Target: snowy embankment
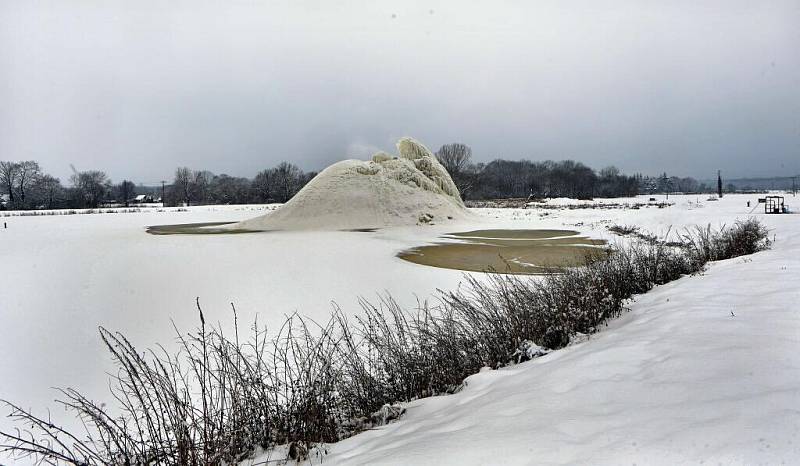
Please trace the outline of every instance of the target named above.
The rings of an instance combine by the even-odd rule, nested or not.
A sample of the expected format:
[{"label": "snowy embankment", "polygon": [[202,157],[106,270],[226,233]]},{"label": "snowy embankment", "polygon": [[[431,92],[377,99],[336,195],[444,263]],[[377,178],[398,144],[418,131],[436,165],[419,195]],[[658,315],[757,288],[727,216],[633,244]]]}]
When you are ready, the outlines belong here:
[{"label": "snowy embankment", "polygon": [[777,243],[776,250],[712,265],[708,273],[666,285],[638,299],[631,312],[588,341],[511,368],[481,373],[467,379],[467,387],[458,394],[421,400],[410,404],[404,420],[351,438],[332,446],[326,464],[601,464],[677,464],[707,462],[714,464],[790,464],[800,456],[800,358],[796,355],[800,339],[799,292],[792,275],[800,269],[798,241],[787,258],[786,242]]},{"label": "snowy embankment", "polygon": [[[404,419],[329,446],[324,464],[456,464],[739,464],[792,464],[800,455],[800,357],[797,350],[800,340],[799,290],[796,279],[800,266],[800,216],[760,217],[772,227],[777,241],[770,251],[711,264],[706,274],[683,278],[639,297],[630,307],[631,311],[585,342],[514,367],[477,374],[467,379],[467,387],[458,394],[424,399],[409,404]],[[726,198],[708,222],[730,221],[743,197]],[[674,226],[685,225],[685,218],[650,213],[650,228],[669,216]],[[263,456],[246,465],[266,460]]]}]

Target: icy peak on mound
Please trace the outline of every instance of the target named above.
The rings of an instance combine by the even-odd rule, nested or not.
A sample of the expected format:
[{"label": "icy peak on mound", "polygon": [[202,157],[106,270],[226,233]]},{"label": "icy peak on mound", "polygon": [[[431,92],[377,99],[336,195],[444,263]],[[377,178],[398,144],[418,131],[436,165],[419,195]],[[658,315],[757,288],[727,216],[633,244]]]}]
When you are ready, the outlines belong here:
[{"label": "icy peak on mound", "polygon": [[370,161],[346,160],[333,164],[320,173],[286,204],[272,213],[236,224],[232,227],[260,230],[319,229],[335,230],[375,228],[445,221],[463,218],[468,215],[457,188],[446,170],[425,146],[410,138],[401,138],[397,144],[399,156],[393,156],[384,152],[376,153]]}]

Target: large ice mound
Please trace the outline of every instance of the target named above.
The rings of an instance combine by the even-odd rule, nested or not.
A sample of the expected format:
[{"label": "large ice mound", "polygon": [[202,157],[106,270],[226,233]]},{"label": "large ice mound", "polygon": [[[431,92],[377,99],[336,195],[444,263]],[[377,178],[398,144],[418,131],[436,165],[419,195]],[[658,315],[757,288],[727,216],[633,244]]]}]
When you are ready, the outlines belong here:
[{"label": "large ice mound", "polygon": [[468,215],[457,188],[446,170],[425,146],[410,138],[401,138],[397,144],[399,156],[393,156],[383,152],[376,153],[370,161],[346,160],[333,164],[321,172],[287,203],[274,212],[236,224],[231,227],[255,230],[286,230],[309,229],[342,230],[378,228],[392,226],[438,223],[461,219]]}]

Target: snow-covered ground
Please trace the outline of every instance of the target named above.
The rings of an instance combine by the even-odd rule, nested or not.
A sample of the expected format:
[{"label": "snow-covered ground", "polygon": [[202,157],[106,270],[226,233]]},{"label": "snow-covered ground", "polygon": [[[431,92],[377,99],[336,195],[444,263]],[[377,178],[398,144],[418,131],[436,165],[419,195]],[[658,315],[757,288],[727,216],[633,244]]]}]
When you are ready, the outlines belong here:
[{"label": "snow-covered ground", "polygon": [[421,400],[410,404],[405,419],[333,445],[326,464],[374,465],[598,464],[796,464],[800,455],[800,312],[797,274],[800,269],[800,234],[782,234],[773,251],[714,264],[705,275],[683,279],[661,287],[637,299],[630,312],[590,340],[515,367],[478,374],[467,379],[467,388],[458,394]]},{"label": "snow-covered ground", "polygon": [[[683,278],[639,298],[626,315],[589,341],[515,367],[473,376],[460,394],[415,401],[401,421],[331,445],[326,464],[587,464],[664,463],[792,463],[800,454],[800,371],[797,273],[800,269],[800,215],[768,215],[754,211],[773,231],[776,239],[773,250],[712,265],[705,275]],[[597,238],[615,239],[605,229],[611,224],[634,224],[655,232],[711,223],[715,226],[746,217],[758,196],[730,195],[717,202],[705,201],[706,196],[670,196],[673,207],[629,209],[478,209],[478,219],[459,225],[393,228],[371,232],[285,232],[226,235],[150,236],[143,232],[147,225],[242,220],[264,213],[262,206],[192,207],[186,211],[1,218],[9,226],[0,233],[0,396],[33,408],[53,407],[54,386],[71,386],[103,399],[110,362],[95,331],[98,325],[125,332],[140,348],[174,341],[170,320],[184,330],[197,325],[194,297],[199,297],[207,320],[231,325],[230,301],[236,304],[241,322],[254,319],[275,327],[289,311],[324,320],[334,299],[346,312],[358,312],[356,297],[388,291],[407,306],[432,295],[436,288],[453,289],[462,279],[461,272],[418,266],[394,257],[399,250],[433,241],[440,233],[479,228],[573,228]]]},{"label": "snow-covered ground", "polygon": [[213,206],[132,213],[8,217],[0,220],[0,397],[31,407],[53,407],[54,387],[68,386],[82,389],[98,399],[106,399],[107,374],[113,367],[98,335],[97,326],[122,331],[141,348],[175,341],[171,321],[184,331],[200,325],[194,298],[199,297],[207,322],[219,322],[228,329],[234,320],[230,303],[235,303],[244,331],[257,315],[259,323],[274,328],[283,322],[284,315],[296,311],[323,321],[329,316],[333,300],[346,311],[357,311],[357,296],[373,297],[387,290],[409,305],[416,303],[414,292],[425,298],[439,287],[451,288],[460,280],[461,273],[417,266],[393,257],[397,251],[418,243],[413,234],[405,241],[394,240],[394,232],[292,232],[221,235],[149,235],[144,232],[148,225],[243,220],[265,213],[261,206]]}]

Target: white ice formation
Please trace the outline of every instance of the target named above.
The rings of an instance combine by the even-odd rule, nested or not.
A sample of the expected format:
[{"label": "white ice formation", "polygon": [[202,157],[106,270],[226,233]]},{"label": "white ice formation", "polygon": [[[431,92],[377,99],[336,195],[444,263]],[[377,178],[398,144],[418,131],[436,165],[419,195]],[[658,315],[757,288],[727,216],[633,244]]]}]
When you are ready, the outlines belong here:
[{"label": "white ice formation", "polygon": [[271,213],[235,224],[232,228],[256,230],[339,230],[366,229],[432,223],[440,223],[461,219],[468,215],[456,186],[447,171],[424,145],[410,138],[401,138],[397,144],[399,156],[393,156],[384,152],[376,153],[370,161],[346,160],[333,164],[321,172],[287,203]]}]

